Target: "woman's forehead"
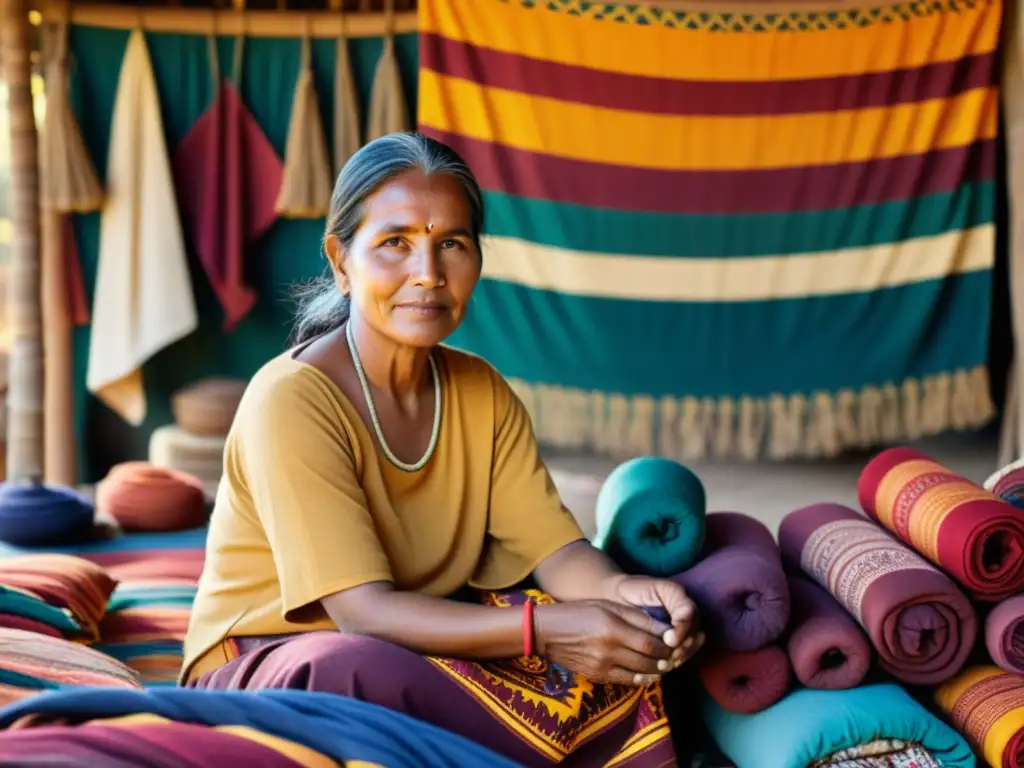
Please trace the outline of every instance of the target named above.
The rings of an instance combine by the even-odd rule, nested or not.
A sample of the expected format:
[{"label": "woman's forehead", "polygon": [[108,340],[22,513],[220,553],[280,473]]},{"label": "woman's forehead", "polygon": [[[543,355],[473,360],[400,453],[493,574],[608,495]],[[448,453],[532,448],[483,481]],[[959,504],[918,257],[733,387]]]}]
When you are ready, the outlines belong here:
[{"label": "woman's forehead", "polygon": [[435,227],[450,226],[464,226],[469,223],[470,213],[465,194],[457,179],[445,174],[426,175],[418,171],[413,171],[394,178],[383,185],[365,201],[363,208],[364,223],[379,223],[386,220],[401,224],[430,223]]}]

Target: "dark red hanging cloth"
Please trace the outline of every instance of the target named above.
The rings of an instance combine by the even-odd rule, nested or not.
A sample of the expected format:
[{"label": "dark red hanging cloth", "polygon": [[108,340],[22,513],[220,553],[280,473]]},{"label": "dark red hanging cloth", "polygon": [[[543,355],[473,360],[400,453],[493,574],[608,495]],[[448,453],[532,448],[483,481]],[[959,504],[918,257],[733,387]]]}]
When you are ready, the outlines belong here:
[{"label": "dark red hanging cloth", "polygon": [[275,204],[283,176],[283,163],[239,95],[243,38],[236,40],[233,80],[220,78],[215,39],[210,35],[210,64],[215,90],[213,102],[177,147],[172,160],[180,208],[192,235],[193,245],[224,312],[224,329],[230,331],[246,316],[257,300],[256,292],[244,281],[244,256],[247,245],[261,237],[276,220]]},{"label": "dark red hanging cloth", "polygon": [[71,214],[63,214],[61,218],[61,246],[67,296],[68,317],[74,326],[89,326],[90,320],[89,300],[86,294],[78,249]]}]

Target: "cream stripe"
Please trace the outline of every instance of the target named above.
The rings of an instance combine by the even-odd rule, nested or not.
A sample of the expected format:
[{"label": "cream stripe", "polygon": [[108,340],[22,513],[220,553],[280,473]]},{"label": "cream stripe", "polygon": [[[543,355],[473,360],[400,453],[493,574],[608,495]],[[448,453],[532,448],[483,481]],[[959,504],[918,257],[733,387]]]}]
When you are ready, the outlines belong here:
[{"label": "cream stripe", "polygon": [[568,294],[632,300],[710,302],[792,298],[873,290],[991,268],[994,262],[994,224],[985,224],[972,229],[878,246],[808,254],[719,259],[646,257],[573,251],[506,237],[488,236],[483,239],[485,277]]}]

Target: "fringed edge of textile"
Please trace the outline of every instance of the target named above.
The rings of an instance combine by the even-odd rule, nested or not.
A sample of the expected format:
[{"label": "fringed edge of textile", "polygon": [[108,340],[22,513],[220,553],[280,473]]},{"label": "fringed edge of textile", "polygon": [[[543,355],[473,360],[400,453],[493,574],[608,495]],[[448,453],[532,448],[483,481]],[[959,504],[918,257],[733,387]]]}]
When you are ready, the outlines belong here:
[{"label": "fringed edge of textile", "polygon": [[555,386],[532,384],[519,380],[509,381],[531,415],[539,443],[561,449],[592,450],[618,458],[642,455],[659,455],[687,462],[707,458],[778,459],[832,457],[848,449],[866,449],[879,444],[908,441],[954,429],[971,429],[983,426],[995,416],[985,365],[877,387],[788,395],[777,394],[766,397],[714,398],[629,396]]}]

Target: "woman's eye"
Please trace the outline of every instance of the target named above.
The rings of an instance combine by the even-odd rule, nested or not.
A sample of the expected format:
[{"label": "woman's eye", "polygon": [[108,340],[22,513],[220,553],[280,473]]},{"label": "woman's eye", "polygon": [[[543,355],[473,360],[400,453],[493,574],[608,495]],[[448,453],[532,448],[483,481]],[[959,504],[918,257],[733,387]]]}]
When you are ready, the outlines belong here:
[{"label": "woman's eye", "polygon": [[460,248],[462,247],[460,242],[456,240],[452,239],[447,239],[441,242],[442,249],[447,250],[449,249]]},{"label": "woman's eye", "polygon": [[401,243],[401,239],[398,237],[393,237],[388,239],[383,242],[383,246],[389,248],[396,248],[400,247]]}]

